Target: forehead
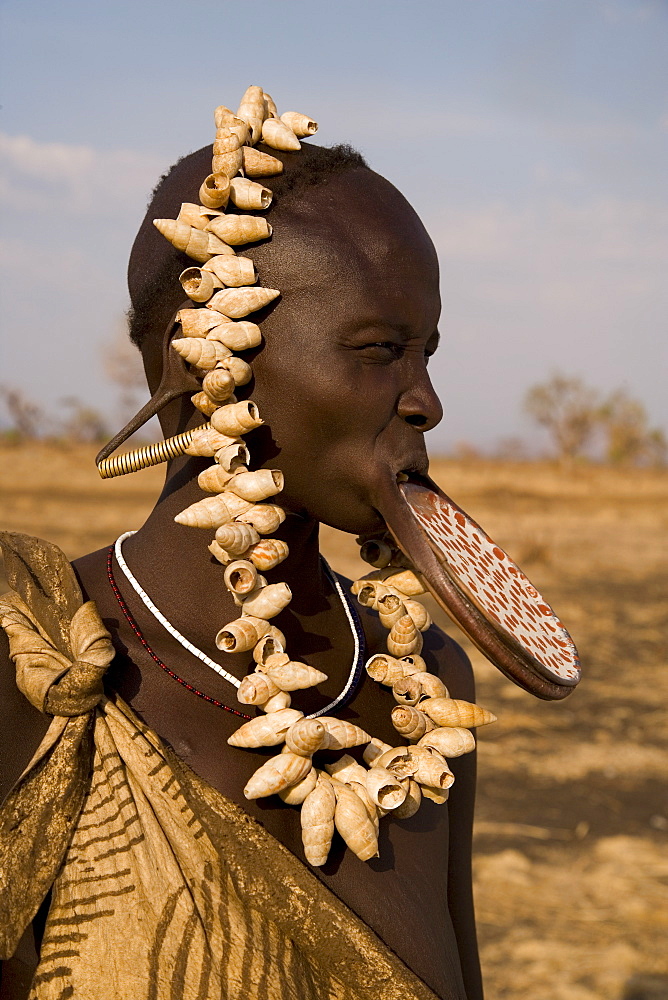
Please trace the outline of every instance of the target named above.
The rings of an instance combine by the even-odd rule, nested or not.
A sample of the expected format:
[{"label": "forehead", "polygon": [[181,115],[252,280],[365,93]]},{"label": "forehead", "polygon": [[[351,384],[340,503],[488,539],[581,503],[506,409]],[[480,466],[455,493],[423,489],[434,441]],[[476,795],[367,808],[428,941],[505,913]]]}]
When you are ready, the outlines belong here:
[{"label": "forehead", "polygon": [[417,327],[435,327],[439,312],[438,267],[435,249],[421,221],[408,202],[388,181],[368,169],[356,168],[334,176],[327,183],[305,189],[286,206],[277,205],[275,215],[270,217],[274,231],[270,242],[249,252],[257,264],[262,284],[278,288],[283,295],[275,319],[299,312],[315,319],[339,320],[335,325],[368,316],[370,322]]}]

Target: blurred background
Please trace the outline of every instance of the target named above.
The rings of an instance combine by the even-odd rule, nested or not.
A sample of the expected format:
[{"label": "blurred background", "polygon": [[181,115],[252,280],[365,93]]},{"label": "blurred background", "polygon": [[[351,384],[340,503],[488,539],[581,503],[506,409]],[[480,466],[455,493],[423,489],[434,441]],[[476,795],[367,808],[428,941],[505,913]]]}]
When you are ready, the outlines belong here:
[{"label": "blurred background", "polygon": [[[481,702],[501,717],[481,738],[476,860],[478,920],[488,997],[530,1000],[657,1000],[668,996],[665,954],[668,806],[665,799],[668,395],[666,391],[668,265],[668,6],[651,0],[448,0],[230,3],[225,0],[96,3],[5,0],[0,4],[0,202],[3,210],[0,240],[0,501],[3,527],[49,537],[73,558],[142,523],[160,485],[159,469],[108,484],[98,481],[92,460],[98,445],[145,401],[138,356],[127,343],[125,266],[132,241],[157,178],[180,156],[212,141],[212,110],[220,102],[235,106],[248,83],[268,88],[282,110],[301,110],[319,121],[318,143],[351,142],[413,202],[436,244],[442,265],[442,345],[430,367],[446,416],[430,436],[434,477],[518,560],[571,628],[586,666],[582,687],[563,705],[540,704],[505,680],[472,649]],[[354,541],[325,529],[322,546],[338,570],[359,574]]]}]

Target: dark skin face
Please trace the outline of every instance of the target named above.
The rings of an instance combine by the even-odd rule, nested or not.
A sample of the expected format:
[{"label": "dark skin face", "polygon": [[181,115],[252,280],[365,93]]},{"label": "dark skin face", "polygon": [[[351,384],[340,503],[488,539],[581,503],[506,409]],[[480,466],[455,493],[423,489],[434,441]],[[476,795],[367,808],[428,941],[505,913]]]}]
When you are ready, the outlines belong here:
[{"label": "dark skin face", "polygon": [[370,531],[383,525],[375,508],[377,480],[405,469],[427,470],[424,432],[437,424],[443,414],[427,373],[426,362],[438,344],[437,322],[440,310],[437,260],[433,245],[416,214],[395,188],[371,171],[359,169],[345,172],[325,186],[314,188],[285,228],[277,222],[271,243],[252,253],[264,284],[281,289],[281,301],[262,324],[265,344],[253,362],[255,378],[252,395],[271,426],[248,437],[254,456],[260,443],[265,459],[275,461],[285,473],[286,485],[281,504],[348,532]]},{"label": "dark skin face", "polygon": [[[286,580],[294,590],[293,604],[275,620],[287,637],[289,651],[329,674],[318,692],[298,692],[294,704],[306,713],[321,707],[340,692],[350,669],[352,640],[343,609],[319,568],[317,521],[355,533],[381,528],[380,507],[402,503],[397,490],[387,489],[401,469],[427,470],[423,432],[436,424],[442,413],[427,374],[426,361],[436,345],[439,308],[438,271],[434,249],[416,214],[393,187],[372,172],[356,169],[334,177],[329,184],[308,190],[299,205],[271,218],[276,234],[267,245],[243,250],[256,261],[263,285],[281,289],[281,299],[261,322],[265,344],[252,360],[255,380],[238,394],[253,396],[268,426],[246,437],[254,464],[283,469],[287,487],[277,500],[291,513],[277,534],[290,544],[290,559],[268,574],[269,581]],[[481,997],[470,900],[470,822],[472,813],[474,760],[470,757],[452,762],[457,777],[448,808],[427,802],[410,821],[382,824],[381,859],[363,865],[336,840],[327,866],[317,875],[375,929],[440,996],[462,999],[456,952],[461,962],[469,1000]],[[272,751],[242,752],[224,745],[241,720],[205,703],[166,677],[148,657],[121,615],[106,578],[106,549],[75,563],[85,596],[95,600],[119,651],[109,681],[144,720],[201,776],[245,809],[301,858],[299,812],[272,799],[246,802],[242,789],[253,771]],[[195,477],[211,460],[180,459],[172,463],[166,489],[144,527],[123,546],[128,563],[165,616],[207,654],[221,661],[212,639],[219,627],[239,614],[222,587],[222,569],[205,551],[211,533],[175,525],[173,515],[202,496]],[[195,686],[226,703],[235,704],[230,686],[185,652],[145,610],[116,569],[116,579],[141,630],[156,654]],[[453,697],[474,700],[470,669],[452,641],[432,628],[425,652],[428,668],[444,678]],[[393,695],[366,678],[351,704],[339,714],[388,742],[394,738],[389,717]],[[201,421],[185,399],[162,414],[166,435]],[[386,634],[373,614],[362,612],[369,654],[383,649]],[[224,657],[224,666],[240,679],[250,668],[248,654]],[[415,932],[407,938],[401,928],[407,925]]]}]

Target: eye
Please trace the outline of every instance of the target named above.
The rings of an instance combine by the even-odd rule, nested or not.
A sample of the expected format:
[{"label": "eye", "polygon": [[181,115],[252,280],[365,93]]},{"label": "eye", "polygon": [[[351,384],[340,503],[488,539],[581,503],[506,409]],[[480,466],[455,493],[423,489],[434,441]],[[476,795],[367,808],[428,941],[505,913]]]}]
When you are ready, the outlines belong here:
[{"label": "eye", "polygon": [[404,345],[391,341],[380,341],[362,345],[358,350],[369,360],[387,363],[401,358],[405,351]]}]

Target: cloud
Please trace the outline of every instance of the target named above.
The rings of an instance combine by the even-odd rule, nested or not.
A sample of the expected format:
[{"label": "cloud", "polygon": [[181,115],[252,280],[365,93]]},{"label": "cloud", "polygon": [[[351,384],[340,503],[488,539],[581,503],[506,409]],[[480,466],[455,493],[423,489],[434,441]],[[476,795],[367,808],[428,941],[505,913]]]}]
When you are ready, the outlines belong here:
[{"label": "cloud", "polygon": [[431,227],[441,258],[486,264],[523,261],[534,261],[538,269],[548,266],[553,270],[573,272],[585,265],[589,268],[621,264],[627,267],[659,265],[668,252],[668,207],[648,201],[610,198],[593,198],[578,204],[568,200],[546,198],[529,201],[518,209],[501,200],[481,207],[469,208],[447,207]]},{"label": "cloud", "polygon": [[656,0],[625,0],[621,2],[617,0],[599,0],[598,8],[604,19],[615,24],[622,24],[632,22],[644,22],[648,21],[660,13],[662,4]]},{"label": "cloud", "polygon": [[[437,156],[421,166],[422,176],[413,197],[438,248],[443,274],[443,346],[432,362],[432,372],[449,414],[432,439],[440,446],[463,437],[485,442],[495,435],[524,434],[518,403],[529,384],[544,379],[553,367],[578,374],[605,392],[624,382],[648,405],[654,422],[667,420],[661,353],[665,345],[663,304],[668,237],[668,210],[658,198],[603,196],[583,180],[580,164],[556,162],[543,154],[524,188],[509,190],[479,183],[471,189],[443,170]],[[0,247],[7,297],[3,315],[5,327],[31,336],[31,377],[48,405],[67,393],[61,388],[72,379],[78,393],[95,405],[111,397],[99,365],[99,350],[126,304],[124,273],[127,252],[148,192],[165,166],[156,156],[121,149],[105,151],[88,146],[38,142],[30,137],[0,135],[0,200],[9,203],[5,213],[7,236]],[[6,349],[6,381],[22,376],[26,362],[19,336]],[[450,118],[448,127],[483,131],[494,126],[483,117]],[[406,125],[407,134],[430,134],[425,115]],[[365,114],[358,107],[360,129]]]},{"label": "cloud", "polygon": [[663,372],[668,361],[665,336],[665,272],[668,259],[668,208],[654,201],[592,197],[573,200],[534,196],[518,206],[499,199],[481,206],[444,205],[428,225],[441,259],[443,303],[442,346],[432,362],[432,374],[447,409],[447,419],[432,435],[438,447],[463,437],[487,442],[494,433],[524,435],[530,426],[523,423],[519,404],[528,386],[545,378],[553,369],[575,374],[605,393],[623,384],[648,407],[652,422],[666,425],[668,419]]},{"label": "cloud", "polygon": [[84,145],[71,145],[63,143],[42,143],[26,135],[13,136],[0,132],[0,203],[19,212],[64,212],[77,215],[114,214],[120,206],[145,198],[165,165],[157,156],[122,149],[102,150]]}]

